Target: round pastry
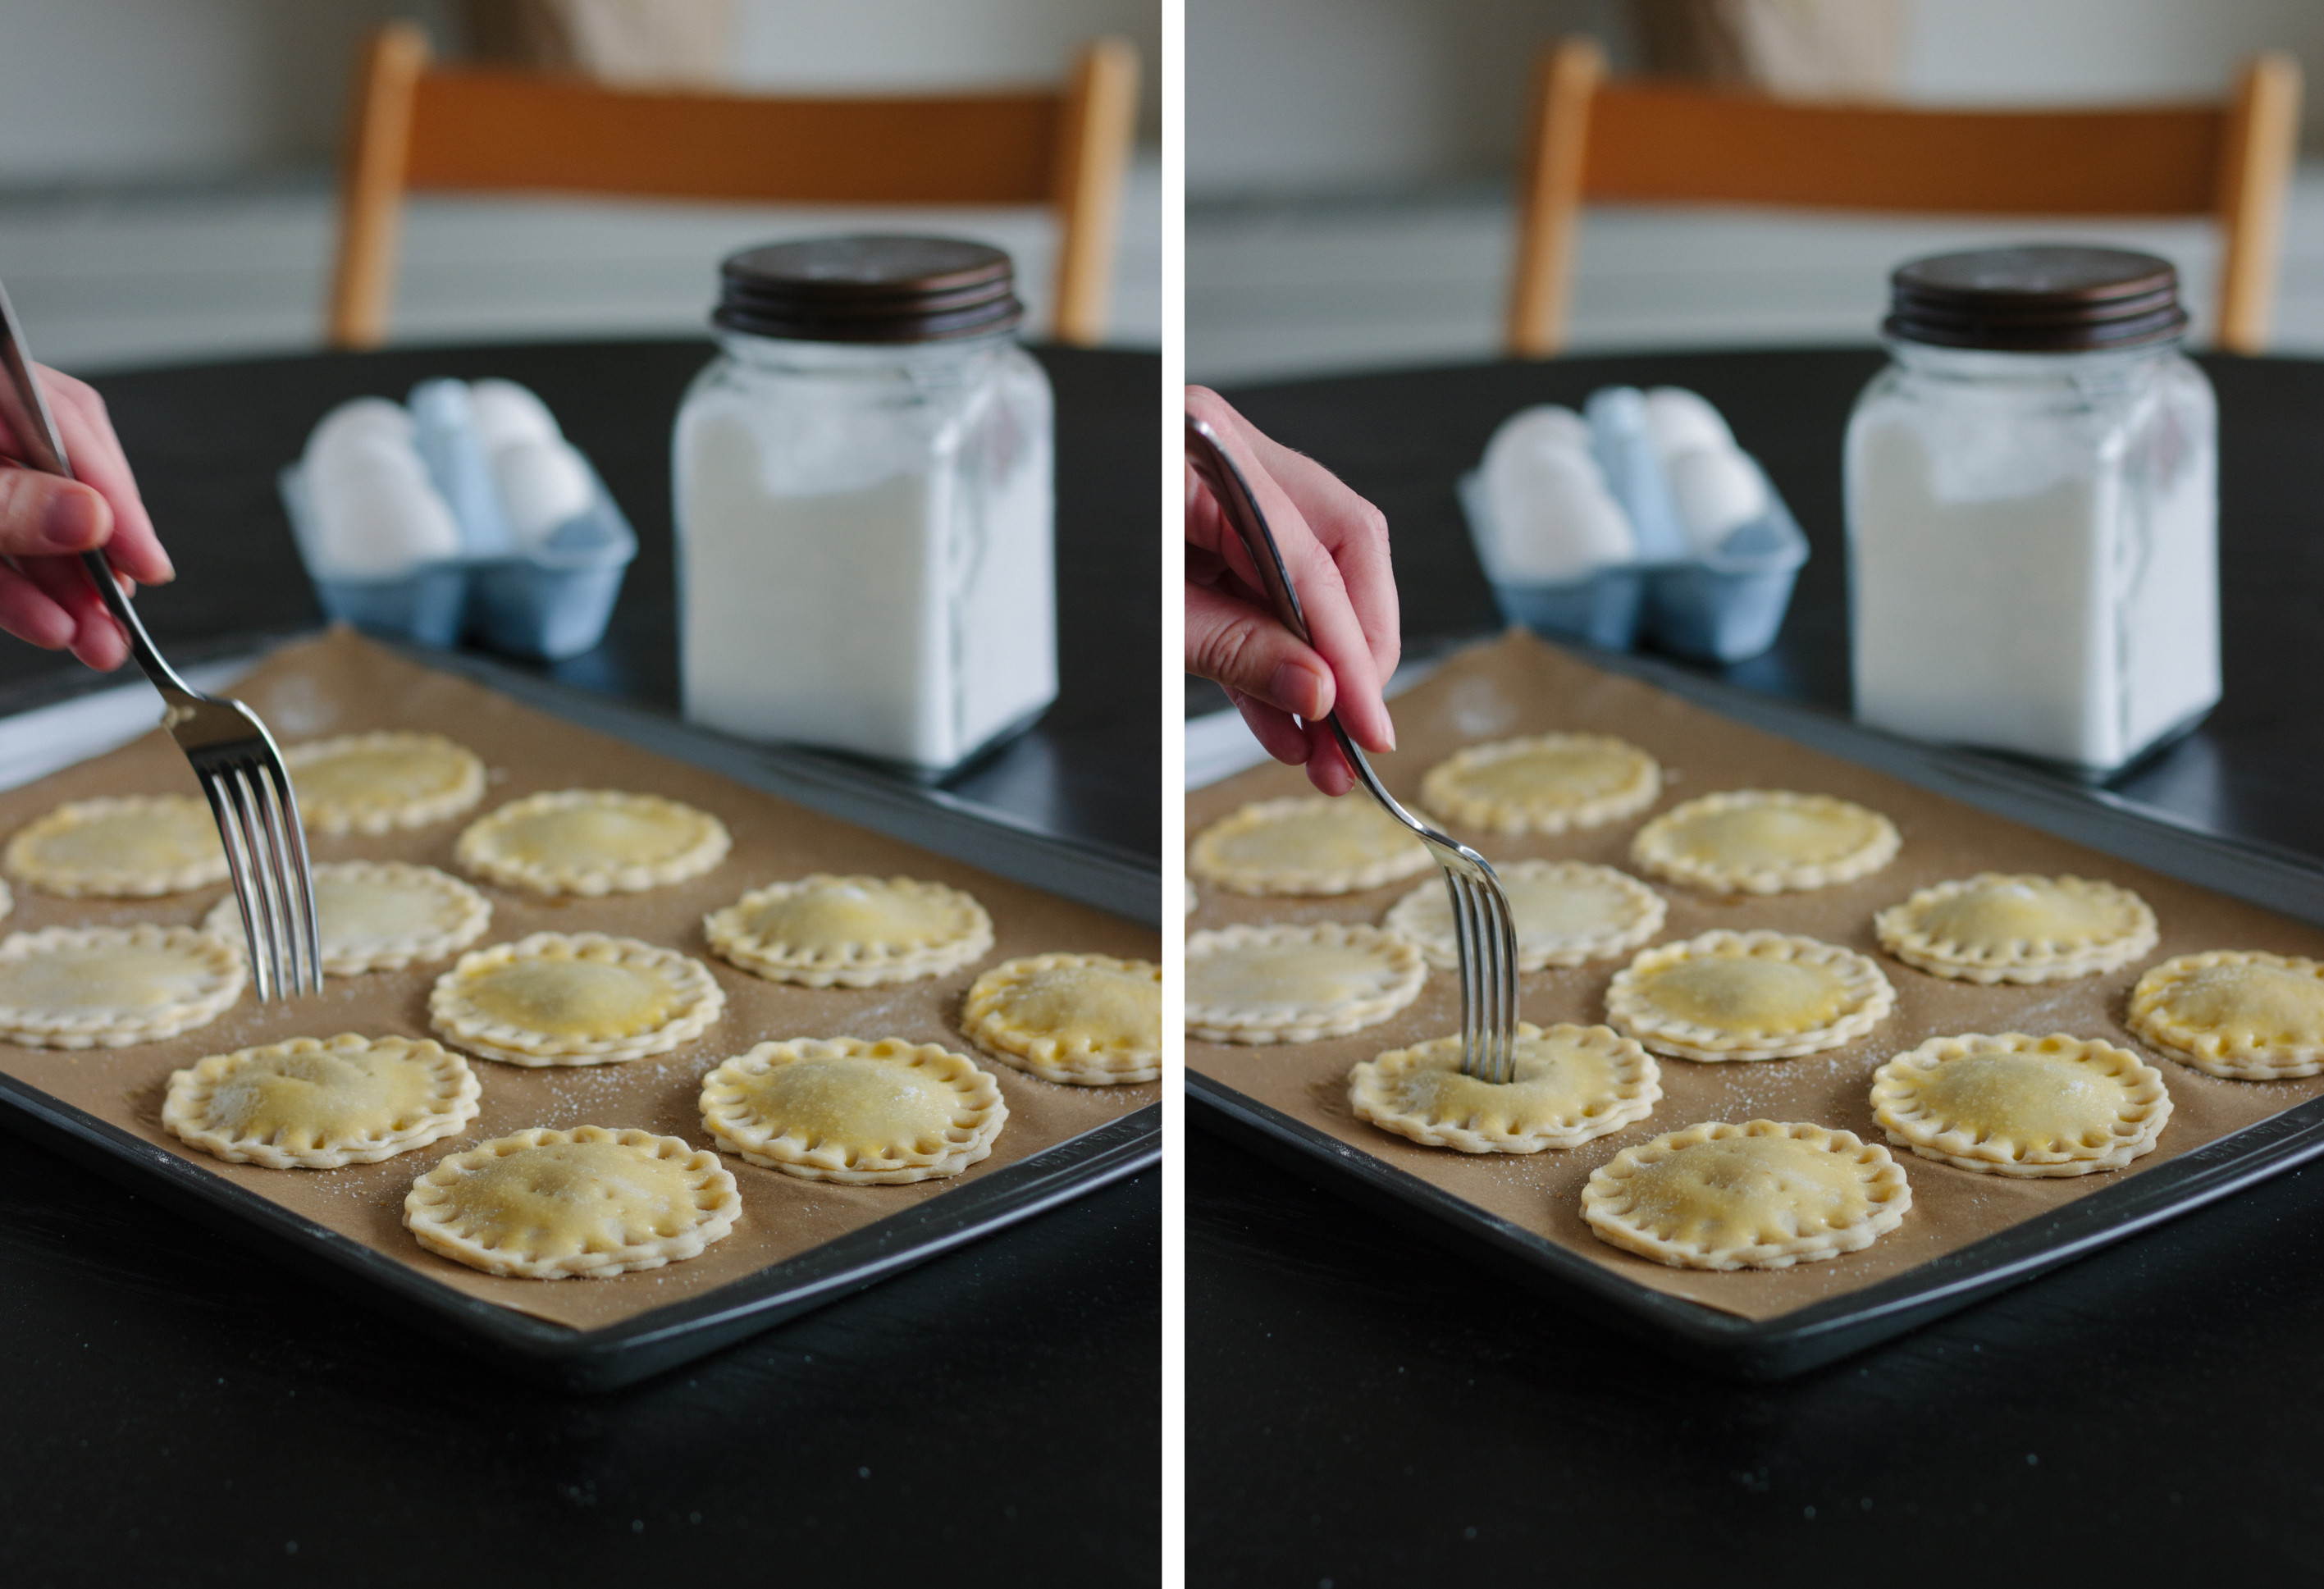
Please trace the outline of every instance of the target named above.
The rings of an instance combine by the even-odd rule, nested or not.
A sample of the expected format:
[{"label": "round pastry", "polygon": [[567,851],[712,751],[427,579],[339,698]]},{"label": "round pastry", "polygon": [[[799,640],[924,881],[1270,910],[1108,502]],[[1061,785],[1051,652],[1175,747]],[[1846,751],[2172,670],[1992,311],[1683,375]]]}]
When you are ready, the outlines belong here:
[{"label": "round pastry", "polygon": [[0,944],[0,1039],[32,1047],[67,1049],[127,1046],[158,1040],[206,1024],[235,1002],[246,982],[242,956],[217,937],[189,928],[141,924],[134,927],[52,928],[12,935]]},{"label": "round pastry", "polygon": [[2117,1169],[2153,1150],[2173,1106],[2160,1072],[2125,1049],[2061,1034],[2041,1037],[2006,1033],[1936,1038],[1893,1059],[1876,1071],[1870,1098],[1889,1142],[1963,1169],[2017,1178],[2075,1176]]},{"label": "round pastry", "polygon": [[1743,1123],[1700,1123],[1624,1150],[1591,1175],[1582,1195],[1582,1217],[1600,1241],[1669,1266],[1717,1270],[1786,1268],[1859,1250],[1900,1224],[1913,1200],[1906,1176],[1885,1148],[1817,1125],[1757,1120]]},{"label": "round pastry", "polygon": [[196,889],[226,880],[229,867],[214,814],[205,800],[182,794],[90,799],[61,805],[18,830],[5,845],[5,866],[9,874],[43,892],[68,897],[152,897]]},{"label": "round pastry", "polygon": [[901,1184],[952,1176],[987,1158],[1009,1113],[995,1079],[966,1057],[934,1045],[844,1038],[765,1042],[715,1068],[705,1077],[699,1101],[704,1125],[723,1149],[755,1164],[804,1178],[853,1184]]},{"label": "round pastry", "polygon": [[1610,1023],[1659,1054],[1707,1061],[1765,1059],[1794,1057],[1839,1047],[1868,1033],[1893,1008],[1894,990],[1876,963],[1861,954],[1803,937],[1762,930],[1741,933],[1720,928],[1688,940],[1644,949],[1611,981],[1606,999]]},{"label": "round pastry", "polygon": [[2158,938],[2154,913],[2136,894],[2115,885],[2070,876],[2054,878],[1989,873],[1923,889],[1875,917],[1876,934],[1884,947],[1907,964],[1939,976],[1983,984],[2035,984],[2093,975],[2118,968],[2150,951]]},{"label": "round pastry", "polygon": [[[348,862],[316,864],[312,871],[322,969],[332,975],[351,975],[445,957],[472,944],[488,927],[492,911],[489,901],[469,884],[431,867],[398,863]],[[237,898],[229,892],[210,911],[202,927],[240,951],[244,946],[244,933]]]},{"label": "round pastry", "polygon": [[569,790],[535,794],[502,807],[466,828],[456,844],[456,858],[466,870],[492,882],[540,893],[591,896],[641,892],[681,882],[708,872],[725,857],[732,840],[719,819],[681,803],[657,796],[603,790]]},{"label": "round pastry", "polygon": [[1646,824],[1633,839],[1632,861],[1652,874],[1714,892],[1765,894],[1819,889],[1866,876],[1888,864],[1901,845],[1898,832],[1886,817],[1833,797],[1766,790],[1736,790],[1708,795],[1671,808]]},{"label": "round pastry", "polygon": [[1427,968],[1418,951],[1404,940],[1373,927],[1328,922],[1307,925],[1237,926],[1194,934],[1186,943],[1185,1031],[1191,1039],[1257,1045],[1308,1041],[1350,1033],[1383,1021],[1414,1002],[1425,983]]},{"label": "round pastry", "polygon": [[731,1232],[742,1209],[736,1183],[715,1152],[642,1131],[585,1125],[567,1132],[533,1127],[447,1157],[416,1181],[404,1204],[403,1224],[424,1249],[490,1274],[527,1279],[600,1278],[657,1268],[694,1256]]},{"label": "round pastry", "polygon": [[435,734],[385,731],[346,735],[293,745],[282,751],[304,825],[312,832],[334,836],[351,834],[380,835],[445,820],[478,804],[486,790],[486,772],[482,760],[465,747]]},{"label": "round pastry", "polygon": [[2300,1077],[2324,1072],[2324,965],[2310,959],[2252,951],[2211,951],[2172,958],[2144,973],[2132,992],[2127,1022],[2132,1031],[2162,1048],[2175,1060],[2210,1075],[2232,1079],[2258,1080]]},{"label": "round pastry", "polygon": [[1634,814],[1652,805],[1661,791],[1660,770],[1653,756],[1620,739],[1595,734],[1554,734],[1468,746],[1430,770],[1422,782],[1422,801],[1430,811],[1450,822],[1504,834],[1553,834],[1600,826]]},{"label": "round pastry", "polygon": [[428,1039],[343,1034],[326,1040],[306,1038],[206,1058],[171,1076],[161,1117],[166,1131],[223,1159],[279,1169],[330,1169],[380,1160],[456,1133],[478,1113],[479,1083],[464,1058]]},{"label": "round pastry", "polygon": [[1048,954],[1008,961],[985,973],[972,985],[963,1005],[962,1028],[982,1050],[1006,1064],[1049,1081],[1091,1086],[1157,1080],[1161,1063],[1160,967],[1151,963],[1092,955]]},{"label": "round pastry", "polygon": [[1194,873],[1235,892],[1266,895],[1334,895],[1370,889],[1423,871],[1433,864],[1425,845],[1369,797],[1286,797],[1247,805],[1204,831],[1189,849],[1189,866]]},{"label": "round pastry", "polygon": [[[1494,868],[1513,911],[1519,971],[1573,965],[1628,952],[1662,930],[1667,907],[1659,893],[1611,867],[1571,861],[1521,860],[1498,863]],[[1458,968],[1455,924],[1449,892],[1441,881],[1420,884],[1390,909],[1384,927],[1419,947],[1431,965],[1444,969]]]},{"label": "round pastry", "polygon": [[546,932],[466,954],[435,982],[429,1003],[431,1025],[443,1038],[471,1053],[525,1067],[589,1065],[625,1061],[668,1052],[700,1036],[723,1012],[725,996],[706,966],[687,956],[637,940],[594,933],[567,935]]},{"label": "round pastry", "polygon": [[1462,1039],[1456,1034],[1378,1056],[1353,1067],[1349,1099],[1357,1116],[1417,1142],[1474,1153],[1528,1153],[1574,1147],[1646,1118],[1662,1095],[1657,1065],[1639,1044],[1604,1027],[1559,1024],[1546,1030],[1519,1021],[1512,1080],[1496,1085],[1462,1073]]},{"label": "round pastry", "polygon": [[993,938],[991,919],[980,903],[966,892],[942,884],[903,877],[838,876],[819,873],[757,889],[704,919],[704,931],[713,951],[731,963],[770,980],[819,987],[879,985],[938,975],[973,962],[991,949]]}]

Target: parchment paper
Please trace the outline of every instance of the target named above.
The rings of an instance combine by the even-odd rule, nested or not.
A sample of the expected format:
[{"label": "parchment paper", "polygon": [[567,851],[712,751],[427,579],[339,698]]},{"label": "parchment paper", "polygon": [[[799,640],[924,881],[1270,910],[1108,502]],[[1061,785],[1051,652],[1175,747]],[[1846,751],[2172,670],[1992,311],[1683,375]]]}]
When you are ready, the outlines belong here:
[{"label": "parchment paper", "polygon": [[[414,1179],[450,1152],[530,1126],[632,1126],[710,1146],[696,1107],[700,1076],[721,1061],[768,1039],[799,1036],[895,1037],[976,1053],[954,1024],[961,996],[976,975],[1003,959],[1056,949],[1158,960],[1157,936],[1149,928],[1056,898],[538,713],[478,685],[416,666],[346,633],[278,652],[235,688],[285,742],[374,729],[434,730],[471,747],[488,763],[491,785],[477,812],[401,836],[312,838],[315,860],[408,860],[454,872],[453,842],[473,816],[540,790],[604,788],[662,794],[717,815],[735,841],[724,863],[687,884],[599,900],[540,898],[483,885],[494,913],[479,947],[542,930],[610,932],[677,948],[707,963],[727,994],[727,1011],[702,1039],[661,1057],[621,1064],[531,1069],[470,1057],[482,1083],[481,1114],[466,1132],[374,1164],[327,1171],[269,1169],[217,1160],[162,1132],[159,1115],[170,1074],[206,1056],[309,1034],[429,1035],[427,993],[449,960],[354,977],[329,977],[319,997],[260,1006],[249,993],[215,1023],[156,1044],[75,1052],[0,1046],[0,1069],[470,1295],[579,1329],[602,1327],[715,1289],[1116,1119],[1157,1099],[1158,1085],[1086,1088],[1048,1084],[989,1059],[1010,1111],[991,1156],[960,1177],[892,1187],[847,1187],[802,1180],[726,1157],[745,1206],[733,1233],[693,1260],[607,1280],[528,1280],[491,1277],[422,1251],[400,1225],[402,1198]],[[946,976],[883,988],[814,990],[767,983],[708,955],[700,919],[753,886],[815,872],[907,874],[965,888],[988,908],[997,944],[982,960]],[[104,794],[199,790],[183,756],[161,732],[0,797],[0,831],[12,830],[62,801]],[[226,886],[149,901],[54,899],[18,884],[7,929],[146,921],[198,926]]]},{"label": "parchment paper", "polygon": [[[1379,1052],[1459,1030],[1458,986],[1452,973],[1434,970],[1419,1001],[1388,1021],[1346,1038],[1304,1045],[1254,1047],[1186,1042],[1189,1067],[1644,1285],[1752,1319],[1766,1319],[1880,1281],[2324,1093],[2324,1077],[2259,1083],[2217,1079],[2175,1063],[2130,1036],[2122,1021],[2127,992],[2144,970],[2172,955],[2224,947],[2324,958],[2324,931],[2140,868],[1714,716],[1646,685],[1591,670],[1521,631],[1459,655],[1393,705],[1400,751],[1374,762],[1393,793],[1414,807],[1425,771],[1465,743],[1558,731],[1609,732],[1644,747],[1663,763],[1665,793],[1650,811],[1583,833],[1515,838],[1449,828],[1489,858],[1573,858],[1634,870],[1627,856],[1632,835],[1658,810],[1717,790],[1766,788],[1838,795],[1889,815],[1904,840],[1897,859],[1867,879],[1821,891],[1769,897],[1715,896],[1657,882],[1670,907],[1661,943],[1719,928],[1798,932],[1874,956],[1897,991],[1895,1010],[1863,1040],[1800,1059],[1708,1064],[1658,1058],[1665,1096],[1647,1120],[1570,1151],[1476,1156],[1419,1145],[1357,1120],[1345,1101],[1350,1067]],[[2055,1179],[2019,1179],[1964,1171],[1892,1147],[1914,1191],[1904,1225],[1859,1252],[1783,1270],[1719,1273],[1666,1268],[1598,1242],[1580,1217],[1580,1193],[1591,1172],[1624,1148],[1698,1122],[1766,1119],[1817,1123],[1885,1142],[1868,1102],[1871,1074],[1882,1062],[1937,1035],[2015,1031],[2104,1039],[2143,1054],[2163,1072],[2175,1108],[2156,1150],[2124,1170]],[[2153,954],[2114,974],[2043,985],[1985,987],[1929,976],[1885,955],[1872,934],[1872,914],[1926,885],[1985,871],[2098,877],[2135,890],[2157,912],[2162,939]],[[1411,888],[1443,886],[1435,873],[1335,900],[1254,899],[1203,884],[1192,929],[1252,921],[1378,921]],[[1522,977],[1521,1017],[1537,1024],[1603,1022],[1605,989],[1626,957]],[[1307,791],[1298,770],[1269,765],[1188,794],[1189,837],[1247,801]]]}]

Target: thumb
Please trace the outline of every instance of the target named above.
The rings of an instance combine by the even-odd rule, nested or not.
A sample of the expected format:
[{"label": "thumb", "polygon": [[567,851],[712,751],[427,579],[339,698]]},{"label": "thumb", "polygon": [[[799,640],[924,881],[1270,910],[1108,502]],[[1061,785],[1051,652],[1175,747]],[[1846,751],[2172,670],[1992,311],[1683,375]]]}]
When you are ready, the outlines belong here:
[{"label": "thumb", "polygon": [[1323,658],[1298,640],[1269,614],[1209,587],[1189,581],[1186,587],[1185,639],[1187,671],[1213,679],[1229,689],[1310,721],[1320,718],[1333,708],[1336,681]]},{"label": "thumb", "polygon": [[88,485],[27,469],[0,466],[0,555],[32,557],[75,553],[103,545],[113,531],[113,513],[103,497]]}]

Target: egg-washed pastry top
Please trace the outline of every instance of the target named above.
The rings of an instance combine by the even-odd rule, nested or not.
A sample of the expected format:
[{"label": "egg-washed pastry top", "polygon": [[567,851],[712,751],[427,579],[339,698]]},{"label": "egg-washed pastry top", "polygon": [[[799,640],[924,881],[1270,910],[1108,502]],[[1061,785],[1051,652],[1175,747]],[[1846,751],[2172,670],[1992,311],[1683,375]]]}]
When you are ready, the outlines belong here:
[{"label": "egg-washed pastry top", "polygon": [[1741,933],[1720,928],[1691,939],[1644,949],[1611,981],[1606,999],[1610,1023],[1658,1053],[1703,1061],[1793,1058],[1840,1046],[1869,1032],[1893,1008],[1895,991],[1877,965],[1865,956],[1811,938],[1764,930]]},{"label": "egg-washed pastry top", "polygon": [[464,1058],[427,1039],[343,1034],[326,1039],[303,1038],[207,1058],[171,1075],[161,1116],[166,1131],[223,1159],[279,1169],[325,1169],[374,1162],[456,1133],[478,1113],[479,1083]]},{"label": "egg-washed pastry top", "polygon": [[1702,1122],[1627,1149],[1591,1175],[1582,1195],[1583,1219],[1601,1241],[1665,1265],[1715,1270],[1785,1268],[1858,1251],[1902,1224],[1913,1196],[1904,1170],[1883,1147],[1812,1123],[1755,1120],[1745,1123]]},{"label": "egg-washed pastry top", "polygon": [[478,804],[486,790],[486,769],[475,753],[439,734],[415,732],[384,731],[337,736],[289,746],[282,753],[305,827],[324,835],[379,835],[445,820]]},{"label": "egg-washed pastry top", "polygon": [[1919,890],[1903,903],[1879,912],[1874,921],[1881,946],[1906,963],[1935,975],[1982,984],[2034,984],[2095,975],[2124,965],[2154,947],[2158,930],[2153,912],[2135,893],[2110,883],[2068,877],[1987,873]]},{"label": "egg-washed pastry top", "polygon": [[532,1127],[447,1157],[417,1180],[404,1202],[403,1224],[423,1248],[486,1273],[527,1279],[605,1278],[692,1258],[731,1232],[742,1209],[734,1178],[714,1152],[640,1130],[586,1125],[565,1131]]},{"label": "egg-washed pastry top", "polygon": [[707,872],[723,861],[732,844],[728,831],[715,817],[677,801],[652,795],[604,790],[568,790],[537,793],[497,808],[465,829],[456,845],[455,856],[464,869],[492,882],[540,893],[590,896],[641,892],[681,882]]},{"label": "egg-washed pastry top", "polygon": [[242,956],[217,937],[189,928],[142,924],[131,927],[50,928],[37,932],[14,934],[0,944],[0,1040],[34,1047],[62,1049],[126,1046],[158,1040],[208,1023],[234,1003],[246,984]]},{"label": "egg-washed pastry top", "polygon": [[4,865],[10,875],[43,892],[68,897],[152,897],[204,887],[227,879],[227,860],[212,809],[203,799],[176,794],[99,798],[64,804],[22,827],[6,843]]},{"label": "egg-washed pastry top", "polygon": [[1771,790],[1733,790],[1708,795],[1674,808],[1646,824],[1632,841],[1632,860],[1652,874],[1713,892],[1767,893],[1820,889],[1868,875],[1888,864],[1901,845],[1898,832],[1887,817],[1833,797]]},{"label": "egg-washed pastry top", "polygon": [[[1521,860],[1498,863],[1494,868],[1511,909],[1517,941],[1517,968],[1525,973],[1628,953],[1661,931],[1667,910],[1663,898],[1652,889],[1612,868],[1573,861]],[[1458,968],[1457,931],[1448,891],[1441,880],[1421,883],[1391,908],[1383,925],[1421,949],[1430,965],[1443,970]]]},{"label": "egg-washed pastry top", "polygon": [[841,1037],[765,1042],[715,1068],[705,1077],[699,1101],[705,1128],[722,1148],[755,1164],[804,1178],[851,1184],[903,1184],[954,1175],[987,1157],[1010,1113],[994,1077],[965,1057],[936,1046]]},{"label": "egg-washed pastry top", "polygon": [[992,947],[993,930],[989,914],[974,898],[961,890],[920,879],[817,874],[756,889],[704,919],[706,939],[720,957],[767,979],[818,987],[881,985],[941,975],[978,959]]},{"label": "egg-washed pastry top", "polygon": [[638,940],[593,933],[543,933],[466,954],[436,981],[429,1001],[430,1023],[447,1040],[472,1053],[526,1067],[583,1065],[625,1061],[667,1052],[701,1036],[724,1010],[725,995],[706,966],[684,955]]},{"label": "egg-washed pastry top", "polygon": [[[327,974],[347,975],[402,967],[415,962],[443,958],[472,944],[488,927],[493,910],[488,899],[470,885],[435,868],[401,863],[346,862],[315,864],[312,873],[321,961]],[[204,919],[204,928],[240,949],[245,945],[238,900],[229,892]]]},{"label": "egg-washed pastry top", "polygon": [[997,1059],[1048,1081],[1087,1086],[1130,1084],[1158,1079],[1161,1061],[1161,968],[1153,963],[1093,955],[1054,953],[1010,960],[983,974],[970,988],[962,1008],[962,1029],[983,1050]]},{"label": "egg-washed pastry top", "polygon": [[2240,1081],[2301,1077],[2324,1072],[2324,965],[2310,959],[2252,951],[2216,950],[2171,958],[2144,974],[2132,993],[2127,1012],[2129,1028],[2179,1062],[2210,1075]]},{"label": "egg-washed pastry top", "polygon": [[1263,895],[1336,895],[1381,886],[1430,867],[1433,859],[1425,845],[1368,796],[1359,792],[1344,797],[1291,797],[1248,804],[1204,831],[1189,849],[1189,867],[1194,874],[1235,892]]},{"label": "egg-washed pastry top", "polygon": [[1569,1149],[1646,1118],[1662,1095],[1656,1062],[1639,1044],[1604,1027],[1562,1023],[1547,1029],[1518,1022],[1512,1080],[1497,1084],[1462,1073],[1462,1040],[1458,1034],[1383,1053],[1353,1067],[1350,1079],[1349,1100],[1357,1116],[1417,1142],[1470,1152],[1531,1153],[1551,1149]]},{"label": "egg-washed pastry top", "polygon": [[1430,811],[1452,823],[1507,834],[1553,834],[1600,826],[1641,811],[1654,803],[1661,790],[1660,766],[1646,752],[1616,737],[1593,734],[1554,734],[1468,746],[1430,770],[1422,782],[1422,801]]},{"label": "egg-washed pastry top", "polygon": [[2160,1072],[2129,1051],[2109,1043],[2060,1034],[2040,1037],[2013,1032],[1936,1038],[1887,1062],[1876,1071],[1870,1095],[1876,1116],[1891,1143],[1960,1169],[2010,1177],[2054,1178],[2117,1169],[2153,1150],[2173,1106]]},{"label": "egg-washed pastry top", "polygon": [[1427,969],[1418,951],[1401,938],[1369,926],[1325,922],[1305,925],[1237,926],[1192,935],[1185,947],[1185,1034],[1199,1040],[1253,1044],[1312,1041],[1373,1026],[1414,1002],[1425,983]]}]

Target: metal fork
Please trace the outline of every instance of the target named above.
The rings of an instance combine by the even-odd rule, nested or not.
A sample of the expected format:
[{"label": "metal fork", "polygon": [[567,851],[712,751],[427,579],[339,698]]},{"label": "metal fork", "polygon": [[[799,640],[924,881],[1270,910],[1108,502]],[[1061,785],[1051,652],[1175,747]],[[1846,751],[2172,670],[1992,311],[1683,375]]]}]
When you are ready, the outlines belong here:
[{"label": "metal fork", "polygon": [[[1333,713],[1325,719],[1356,777],[1388,812],[1423,840],[1443,871],[1454,919],[1462,1001],[1462,1071],[1489,1083],[1506,1083],[1513,1078],[1519,986],[1512,909],[1491,865],[1480,854],[1418,820],[1391,796]],[[1187,457],[1250,553],[1277,616],[1302,641],[1312,640],[1301,605],[1280,551],[1249,482],[1212,428],[1191,415],[1185,420]]]},{"label": "metal fork", "polygon": [[[101,550],[81,555],[100,597],[124,631],[133,657],[163,699],[162,724],[187,756],[217,818],[244,925],[253,978],[261,1002],[319,991],[322,979],[311,873],[303,827],[280,751],[258,716],[240,701],[208,697],[187,685],[157,651]],[[30,349],[4,287],[0,287],[0,415],[25,467],[67,478],[75,477],[59,432],[33,375]]]}]

